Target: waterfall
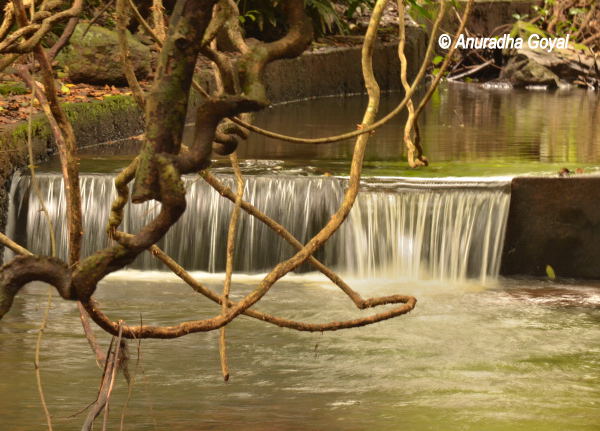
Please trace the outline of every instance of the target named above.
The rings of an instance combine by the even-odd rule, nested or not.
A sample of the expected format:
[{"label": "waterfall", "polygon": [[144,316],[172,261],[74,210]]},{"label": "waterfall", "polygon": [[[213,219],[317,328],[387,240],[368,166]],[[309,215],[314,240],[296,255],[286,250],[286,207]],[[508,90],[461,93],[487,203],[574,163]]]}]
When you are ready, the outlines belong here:
[{"label": "waterfall", "polygon": [[[341,228],[315,256],[327,265],[344,274],[360,277],[395,278],[428,278],[446,280],[478,279],[483,281],[498,274],[510,197],[508,182],[444,181],[415,181],[388,179],[366,183],[348,219]],[[245,198],[284,226],[304,244],[325,225],[342,200],[348,180],[341,178],[275,175],[265,176],[246,176]],[[187,191],[187,211],[160,243],[160,247],[187,269],[215,272],[224,272],[227,230],[232,204],[209,187],[201,178],[189,176],[184,180]],[[234,267],[238,271],[249,273],[266,271],[280,261],[292,256],[295,250],[258,220],[243,213],[239,224]],[[47,223],[41,212],[40,203],[30,188],[30,176],[18,176],[14,178],[8,228],[8,234],[37,254],[50,254],[50,245]],[[111,203],[115,195],[113,175],[87,174],[81,176],[81,184],[84,226],[83,255],[87,255],[109,244],[105,229]],[[67,233],[64,190],[61,176],[56,174],[37,174],[38,180],[45,204],[55,227],[57,246],[62,258],[66,257]],[[126,206],[122,230],[135,233],[159,212],[161,204],[154,202]],[[140,269],[162,269],[163,265],[148,253],[143,253],[131,266]],[[221,175],[222,181],[234,188],[232,176]],[[306,263],[299,270],[312,270]]]}]

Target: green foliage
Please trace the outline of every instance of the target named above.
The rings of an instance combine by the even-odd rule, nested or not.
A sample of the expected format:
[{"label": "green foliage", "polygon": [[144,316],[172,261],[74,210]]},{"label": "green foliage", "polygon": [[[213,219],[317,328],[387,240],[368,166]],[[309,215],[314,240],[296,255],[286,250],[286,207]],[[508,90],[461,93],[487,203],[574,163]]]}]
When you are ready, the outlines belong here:
[{"label": "green foliage", "polygon": [[541,29],[535,25],[529,22],[518,19],[515,23],[512,28],[510,32],[510,36],[514,38],[518,37],[527,38],[532,34],[536,34],[542,37],[546,37],[546,33]]},{"label": "green foliage", "polygon": [[[598,32],[598,20],[592,16],[585,19],[591,11],[591,7],[596,7],[593,2],[589,3],[582,1],[568,2],[564,0],[544,0],[538,5],[532,6],[533,13],[531,17],[527,15],[522,16],[517,14],[512,16],[518,21],[527,21],[530,26],[559,37],[564,37],[569,34],[579,33],[579,41],[584,40],[583,33],[594,34]],[[596,16],[598,16],[598,9],[596,9]]]},{"label": "green foliage", "polygon": [[[372,8],[375,0],[341,0],[336,3],[341,6],[339,12],[334,6],[334,2],[327,0],[305,0],[306,11],[313,21],[317,35],[332,34],[347,34],[349,27],[346,21],[353,17],[359,8]],[[268,38],[268,34],[280,35],[284,30],[283,18],[279,7],[283,0],[237,0],[240,11],[240,21],[249,33],[260,33]]]},{"label": "green foliage", "polygon": [[436,4],[431,0],[421,0],[423,1],[415,0],[408,0],[410,14],[415,17],[421,17],[431,21],[433,17],[430,11],[431,7]]},{"label": "green foliage", "polygon": [[280,17],[277,8],[281,2],[277,0],[238,0],[238,5],[240,12],[240,20],[242,24],[254,24],[261,32],[265,30],[265,26],[277,27]]},{"label": "green foliage", "polygon": [[15,95],[19,95],[28,94],[29,90],[22,83],[16,82],[7,82],[0,84],[0,95],[4,96]]},{"label": "green foliage", "polygon": [[347,33],[347,26],[340,18],[340,17],[330,1],[324,0],[305,0],[305,6],[314,23],[317,34],[321,35],[329,33]]}]

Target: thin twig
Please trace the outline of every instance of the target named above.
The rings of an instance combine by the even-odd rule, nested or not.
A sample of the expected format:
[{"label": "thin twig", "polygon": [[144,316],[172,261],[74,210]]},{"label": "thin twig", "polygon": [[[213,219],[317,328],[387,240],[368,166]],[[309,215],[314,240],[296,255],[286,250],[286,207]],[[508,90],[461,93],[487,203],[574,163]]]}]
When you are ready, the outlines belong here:
[{"label": "thin twig", "polygon": [[166,37],[166,31],[164,19],[164,8],[161,0],[153,0],[153,4],[151,7],[152,15],[155,31],[159,39],[164,40]]},{"label": "thin twig", "polygon": [[40,365],[40,356],[41,342],[47,323],[52,300],[52,289],[50,286],[48,289],[47,304],[38,333],[35,351],[34,363],[37,385],[39,396],[46,419],[48,428],[49,431],[53,431],[52,424],[52,419],[46,402],[42,383]]},{"label": "thin twig", "polygon": [[85,409],[90,408],[90,409],[82,427],[82,431],[89,431],[92,429],[95,418],[101,413],[106,401],[106,392],[112,373],[113,358],[114,352],[113,348],[115,340],[115,336],[113,336],[108,347],[99,389],[95,401]]},{"label": "thin twig", "polygon": [[[35,97],[35,91],[32,86],[31,94],[30,109],[28,121],[28,140],[27,140],[29,160],[29,167],[31,175],[31,182],[38,199],[43,212],[47,221],[51,244],[51,250],[52,256],[56,257],[56,244],[54,232],[54,227],[42,197],[35,173],[35,169],[32,145],[32,128],[33,106],[33,101]],[[48,295],[47,304],[38,334],[35,351],[34,364],[38,391],[43,410],[47,421],[48,430],[52,431],[52,419],[48,409],[43,388],[40,366],[40,351],[43,334],[46,327],[52,298],[52,288],[48,287]]]},{"label": "thin twig", "polygon": [[[226,257],[226,271],[223,291],[222,312],[226,315],[228,308],[229,298],[233,269],[236,233],[240,212],[244,189],[244,182],[237,155],[235,152],[229,156],[236,180],[237,188],[236,198],[229,225],[228,230]],[[225,336],[226,327],[220,328],[219,348],[222,374],[225,381],[229,381],[229,370],[227,362],[227,353]]]},{"label": "thin twig", "polygon": [[491,65],[495,61],[493,60],[489,60],[485,62],[462,73],[460,73],[456,75],[448,77],[447,79],[451,81],[460,79],[466,77],[470,76],[486,68]]},{"label": "thin twig", "polygon": [[115,0],[109,0],[96,14],[88,24],[84,31],[81,38],[85,37],[85,36],[90,29],[93,24],[95,24],[102,15],[111,7]]},{"label": "thin twig", "polygon": [[7,247],[15,253],[21,255],[25,255],[32,256],[34,255],[30,251],[13,241],[8,237],[1,232],[0,233],[0,243]]},{"label": "thin twig", "polygon": [[29,163],[29,169],[31,177],[31,184],[47,223],[51,246],[51,255],[56,258],[57,254],[55,234],[55,229],[42,195],[37,179],[35,169],[35,161],[33,153],[32,134],[33,101],[35,98],[35,87],[32,86],[32,89],[30,105],[30,110],[28,118],[28,125],[27,132],[28,142],[27,140]]},{"label": "thin twig", "polygon": [[[407,149],[407,157],[410,167],[414,167],[427,165],[427,160],[423,155],[421,146],[413,141],[411,135],[413,131],[413,122],[415,115],[415,109],[412,99],[407,102],[408,117],[404,129],[403,141]],[[397,4],[398,14],[399,37],[398,48],[398,55],[400,62],[400,71],[401,83],[406,93],[410,88],[407,77],[407,61],[405,53],[406,29],[404,0],[398,0]],[[447,3],[446,1],[442,1],[436,21],[433,27],[435,29],[439,26],[441,21],[445,14]],[[436,32],[432,30],[431,38],[436,38]]]},{"label": "thin twig", "polygon": [[74,17],[69,20],[59,39],[57,41],[48,52],[48,56],[50,60],[53,60],[69,41],[73,33],[76,28],[79,21],[79,17]]},{"label": "thin twig", "polygon": [[468,0],[465,9],[461,18],[459,27],[454,35],[451,47],[446,55],[441,65],[437,74],[434,78],[420,102],[413,117],[409,119],[411,123],[411,127],[414,127],[415,133],[415,137],[414,142],[416,147],[420,148],[420,135],[417,123],[425,107],[440,83],[441,79],[448,67],[456,49],[459,37],[463,32],[471,12],[474,0]]},{"label": "thin twig", "polygon": [[107,424],[109,415],[109,407],[110,399],[114,385],[115,379],[118,372],[119,366],[118,364],[120,360],[120,352],[122,337],[122,320],[119,323],[119,332],[116,343],[116,352],[114,356],[112,368],[111,378],[106,397],[106,400],[104,408],[104,417],[102,431],[106,431]]},{"label": "thin twig", "polygon": [[119,321],[118,324],[119,329],[116,336],[113,336],[107,352],[100,387],[95,401],[90,409],[82,427],[82,431],[91,431],[94,421],[101,412],[105,409],[104,423],[103,429],[106,424],[108,405],[118,367],[122,334],[123,321]]},{"label": "thin twig", "polygon": [[143,17],[139,11],[133,0],[128,0],[128,4],[134,15],[138,21],[151,38],[155,41],[161,49],[163,45],[163,40],[158,36]]},{"label": "thin twig", "polygon": [[141,109],[143,111],[145,107],[145,96],[143,91],[136,76],[134,66],[130,60],[127,29],[127,5],[126,0],[116,0],[117,27],[117,31],[119,43],[119,48],[121,59],[121,63],[123,71],[134,98]]},{"label": "thin twig", "polygon": [[[129,403],[131,399],[133,388],[139,371],[141,356],[141,339],[137,339],[137,357],[136,362],[135,371],[131,379],[128,383],[128,394],[121,413],[120,426],[120,431],[123,431],[126,413]],[[140,325],[143,325],[142,317],[140,313]]]},{"label": "thin twig", "polygon": [[95,355],[95,359],[98,367],[102,368],[102,364],[106,361],[106,356],[100,347],[97,341],[93,331],[90,325],[89,317],[85,309],[82,304],[78,300],[77,304],[84,333],[89,344],[91,348]]}]

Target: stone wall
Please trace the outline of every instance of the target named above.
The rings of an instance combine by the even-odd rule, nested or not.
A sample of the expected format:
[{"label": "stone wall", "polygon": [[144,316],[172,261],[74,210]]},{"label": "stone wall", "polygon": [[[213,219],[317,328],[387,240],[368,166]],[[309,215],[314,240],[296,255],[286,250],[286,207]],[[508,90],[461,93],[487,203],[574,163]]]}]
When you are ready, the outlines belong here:
[{"label": "stone wall", "polygon": [[600,176],[581,176],[569,178],[517,177],[512,182],[512,194],[501,271],[502,275],[522,275],[545,276],[547,264],[551,266],[558,277],[568,277],[600,279]]},{"label": "stone wall", "polygon": [[[348,47],[346,48],[324,48],[306,53],[296,58],[276,61],[266,67],[264,80],[267,85],[267,96],[273,104],[320,97],[340,95],[361,94],[365,91],[361,68],[361,54],[360,47]],[[400,67],[396,43],[378,43],[375,47],[373,58],[373,66],[376,77],[382,90],[387,91],[402,90],[400,79]],[[427,40],[425,32],[416,27],[408,27],[405,53],[408,60],[407,75],[410,81],[415,77],[425,55]],[[200,74],[199,80],[203,87],[209,91],[215,90],[215,84],[209,72]],[[188,120],[193,122],[193,112],[200,99],[199,95],[193,95]]]},{"label": "stone wall", "polygon": [[[279,61],[267,66],[265,80],[269,84],[268,91],[268,97],[274,103],[286,102],[301,99],[326,96],[364,93],[364,82],[361,70],[361,54],[358,48],[348,48],[334,49],[329,48],[304,55],[296,59]],[[376,45],[373,60],[373,67],[378,83],[383,90],[401,90],[399,63],[396,44]],[[420,60],[424,57],[427,40],[424,33],[414,29],[410,29],[405,53],[409,61],[408,75],[410,81],[415,76],[420,65]],[[288,76],[289,80],[281,79]]]},{"label": "stone wall", "polygon": [[[139,110],[132,98],[124,96],[113,96],[101,101],[86,103],[74,103],[64,105],[65,111],[72,123],[79,143],[84,143],[92,145],[107,141],[120,139],[140,133],[143,127],[142,120]],[[27,166],[29,162],[27,146],[28,136],[28,123],[24,122],[9,128],[0,133],[0,231],[4,231],[7,216],[10,182],[15,170]],[[55,151],[54,140],[49,126],[44,116],[41,114],[34,117],[31,124],[31,132],[33,155],[35,163],[47,160]],[[0,246],[0,263],[2,262],[3,250]]]}]

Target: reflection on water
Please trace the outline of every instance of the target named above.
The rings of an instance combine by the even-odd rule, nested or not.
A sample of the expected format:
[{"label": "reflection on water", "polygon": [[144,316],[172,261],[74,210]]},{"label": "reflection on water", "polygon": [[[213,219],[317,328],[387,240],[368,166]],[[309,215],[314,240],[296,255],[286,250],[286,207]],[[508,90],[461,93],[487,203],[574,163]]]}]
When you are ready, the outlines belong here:
[{"label": "reflection on water", "polygon": [[[489,289],[475,284],[455,286],[349,280],[365,294],[410,293],[420,298],[417,307],[411,314],[369,327],[333,333],[311,334],[279,329],[244,317],[233,323],[228,332],[232,379],[227,385],[220,379],[216,333],[196,334],[173,341],[142,341],[144,375],[138,374],[126,420],[128,430],[170,429],[175,431],[228,429],[261,430],[511,430],[599,430],[600,421],[600,291],[595,286],[546,283],[528,280],[504,280]],[[83,418],[64,419],[94,400],[100,373],[81,334],[75,304],[56,299],[43,345],[42,364],[47,397],[57,425],[60,430],[79,430]],[[0,360],[5,371],[0,382],[0,430],[42,430],[44,422],[38,399],[32,362],[36,333],[46,289],[40,286],[20,295],[0,327]],[[160,274],[147,272],[136,275],[120,273],[102,284],[98,299],[111,317],[138,323],[142,312],[144,323],[171,324],[181,320],[208,317],[220,312],[181,283]],[[295,319],[325,322],[363,314],[313,273],[280,281],[259,308]],[[115,392],[109,429],[116,429],[127,390],[121,381]],[[234,290],[238,296],[258,283],[257,276],[238,278]],[[218,288],[217,275],[199,275],[214,288]],[[131,369],[135,369],[136,344],[130,343]],[[104,346],[109,339],[101,335]]]},{"label": "reflection on water", "polygon": [[[531,172],[555,173],[565,166],[573,170],[578,167],[585,168],[586,172],[595,172],[600,164],[600,94],[579,89],[550,92],[488,88],[458,83],[445,84],[434,94],[421,119],[421,131],[426,154],[432,164],[429,168],[415,170],[407,167],[401,139],[406,115],[400,115],[375,133],[368,144],[365,167],[365,175],[418,176],[477,176],[519,174]],[[353,130],[360,121],[367,100],[360,96],[324,98],[278,105],[256,114],[255,123],[268,129],[299,137],[322,137]],[[347,174],[353,147],[353,140],[329,144],[311,145],[282,142],[252,134],[248,142],[239,147],[240,158],[247,160],[252,171],[298,170],[311,174]],[[85,150],[82,156],[81,169],[87,172],[112,172],[128,164],[140,143],[132,147],[117,145],[110,153],[100,148]],[[380,115],[390,112],[400,100],[399,94],[383,94]],[[61,170],[57,159],[41,167],[45,170]],[[228,160],[220,157],[215,166],[229,165]],[[194,128],[188,126],[185,140],[191,137]]]},{"label": "reflection on water", "polygon": [[598,93],[581,90],[573,90],[550,92],[520,90],[486,89],[475,86],[457,84],[442,89],[438,97],[433,99],[423,122],[423,140],[431,157],[437,160],[470,160],[494,158],[545,162],[584,163],[600,163],[600,98]]},{"label": "reflection on water", "polygon": [[[422,140],[426,154],[434,165],[445,165],[449,162],[489,162],[504,164],[521,163],[530,164],[530,170],[541,170],[535,163],[578,163],[586,165],[600,163],[600,96],[596,93],[577,89],[556,92],[520,91],[453,83],[444,85],[435,94],[421,119]],[[364,97],[326,98],[277,106],[257,115],[256,123],[267,128],[300,137],[324,136],[343,132],[359,123],[366,101]],[[317,165],[324,161],[349,160],[353,146],[351,141],[324,145],[290,144],[252,135],[251,141],[240,150],[242,157],[257,159],[269,158],[310,160]],[[405,116],[400,116],[374,133],[367,151],[366,160],[392,162],[406,159],[401,142]],[[390,94],[383,98],[380,114],[388,112],[401,100],[398,94]],[[460,175],[460,165],[452,165],[450,175]]]}]

